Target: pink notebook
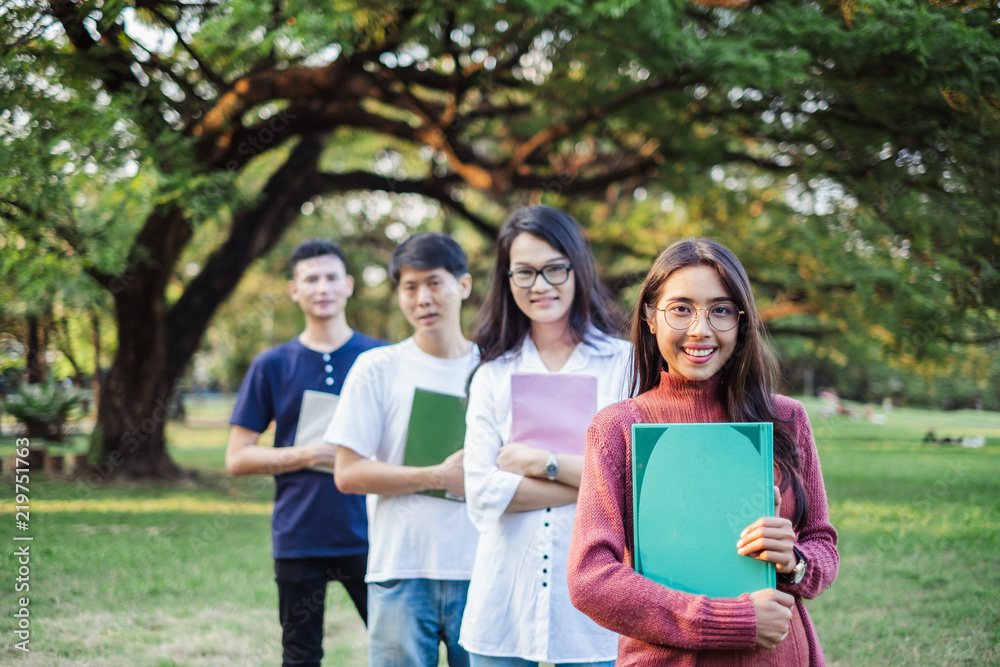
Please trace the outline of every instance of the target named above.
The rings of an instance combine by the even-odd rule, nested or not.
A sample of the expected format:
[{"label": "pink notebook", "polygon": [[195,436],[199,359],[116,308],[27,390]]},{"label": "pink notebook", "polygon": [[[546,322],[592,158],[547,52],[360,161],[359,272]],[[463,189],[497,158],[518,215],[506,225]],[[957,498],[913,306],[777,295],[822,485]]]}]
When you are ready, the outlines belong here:
[{"label": "pink notebook", "polygon": [[597,410],[597,377],[590,375],[547,373],[537,374],[527,373],[512,374],[511,382],[512,398],[512,433],[511,442],[523,443],[540,449],[575,455],[583,455],[586,431]]}]

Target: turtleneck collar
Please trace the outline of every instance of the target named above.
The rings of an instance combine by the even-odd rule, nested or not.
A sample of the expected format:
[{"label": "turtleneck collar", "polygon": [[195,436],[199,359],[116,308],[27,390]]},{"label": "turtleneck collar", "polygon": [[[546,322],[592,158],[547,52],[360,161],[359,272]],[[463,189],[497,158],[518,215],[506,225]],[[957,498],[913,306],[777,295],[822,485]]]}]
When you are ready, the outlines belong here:
[{"label": "turtleneck collar", "polygon": [[719,396],[720,378],[713,378],[703,381],[694,381],[671,375],[667,370],[662,370],[658,386],[634,399],[646,423],[689,423],[724,422],[728,419]]},{"label": "turtleneck collar", "polygon": [[666,369],[662,369],[660,375],[660,384],[654,391],[682,392],[700,396],[715,396],[721,383],[720,379],[716,377],[701,381],[690,380],[671,374]]}]

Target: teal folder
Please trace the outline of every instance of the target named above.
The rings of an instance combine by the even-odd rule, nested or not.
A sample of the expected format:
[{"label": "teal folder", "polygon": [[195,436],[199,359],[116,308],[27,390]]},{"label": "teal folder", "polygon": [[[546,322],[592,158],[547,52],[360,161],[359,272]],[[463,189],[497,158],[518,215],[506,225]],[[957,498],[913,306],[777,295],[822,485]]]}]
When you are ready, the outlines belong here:
[{"label": "teal folder", "polygon": [[[409,422],[403,463],[407,466],[425,467],[442,463],[446,458],[464,447],[466,424],[465,418],[467,405],[467,398],[417,388],[415,389]],[[462,499],[447,493],[445,490],[428,490],[420,493],[440,498],[461,501]]]},{"label": "teal folder", "polygon": [[710,424],[634,424],[632,428],[633,548],[635,571],[670,588],[711,597],[733,597],[776,585],[774,565],[738,554],[736,544],[743,529],[761,517],[774,514],[772,423],[714,423]]}]

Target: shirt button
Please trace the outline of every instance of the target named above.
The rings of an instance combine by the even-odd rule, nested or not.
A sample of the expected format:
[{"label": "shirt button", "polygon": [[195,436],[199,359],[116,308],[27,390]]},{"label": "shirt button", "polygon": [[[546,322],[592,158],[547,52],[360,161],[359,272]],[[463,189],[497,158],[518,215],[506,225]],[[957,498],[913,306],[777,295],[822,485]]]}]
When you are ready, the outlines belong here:
[{"label": "shirt button", "polygon": [[548,555],[543,555],[543,559],[547,559],[549,558]]},{"label": "shirt button", "polygon": [[334,379],[330,377],[327,377],[325,380],[326,385],[331,386],[334,384]]},{"label": "shirt button", "polygon": [[332,373],[333,369],[332,365],[327,364],[325,367],[325,372],[330,373]]},{"label": "shirt button", "polygon": [[545,582],[543,582],[542,585],[543,587],[547,587],[547,583]]},{"label": "shirt button", "polygon": [[543,573],[547,573],[547,568],[543,568]]},{"label": "shirt button", "polygon": [[550,512],[553,510],[550,508],[546,508],[546,512]]},{"label": "shirt button", "polygon": [[549,527],[549,523],[547,522],[545,522],[544,525],[545,527]]},{"label": "shirt button", "polygon": [[329,361],[331,357],[332,356],[328,353],[324,353],[322,358],[323,358],[324,361]]}]

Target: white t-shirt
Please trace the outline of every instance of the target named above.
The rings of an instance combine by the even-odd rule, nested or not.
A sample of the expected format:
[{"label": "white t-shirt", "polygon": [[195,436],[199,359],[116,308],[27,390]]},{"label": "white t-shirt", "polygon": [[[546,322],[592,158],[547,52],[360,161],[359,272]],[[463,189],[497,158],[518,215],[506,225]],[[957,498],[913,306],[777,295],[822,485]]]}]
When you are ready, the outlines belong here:
[{"label": "white t-shirt", "polygon": [[[334,416],[324,436],[326,442],[349,448],[363,457],[397,465],[403,465],[408,426],[415,387],[464,397],[468,375],[479,361],[478,348],[472,344],[470,353],[458,359],[443,359],[424,353],[411,337],[395,345],[374,349],[359,355],[345,380]],[[464,503],[416,494],[394,496],[369,495],[369,554],[366,582],[382,582],[395,579],[469,580],[479,534],[470,521]]]},{"label": "white t-shirt", "polygon": [[[576,504],[516,513],[505,512],[523,477],[497,468],[498,450],[510,441],[512,426],[511,374],[516,373],[549,373],[529,335],[516,355],[511,353],[483,365],[476,373],[470,388],[464,463],[468,512],[481,534],[460,635],[460,644],[470,652],[491,656],[517,657],[529,661],[568,663],[613,660],[617,654],[618,635],[602,627],[571,605],[566,570]],[[628,343],[605,335],[592,327],[588,333],[588,343],[579,344],[559,373],[595,375],[598,379],[597,409],[627,398],[626,378],[632,346]]]}]

